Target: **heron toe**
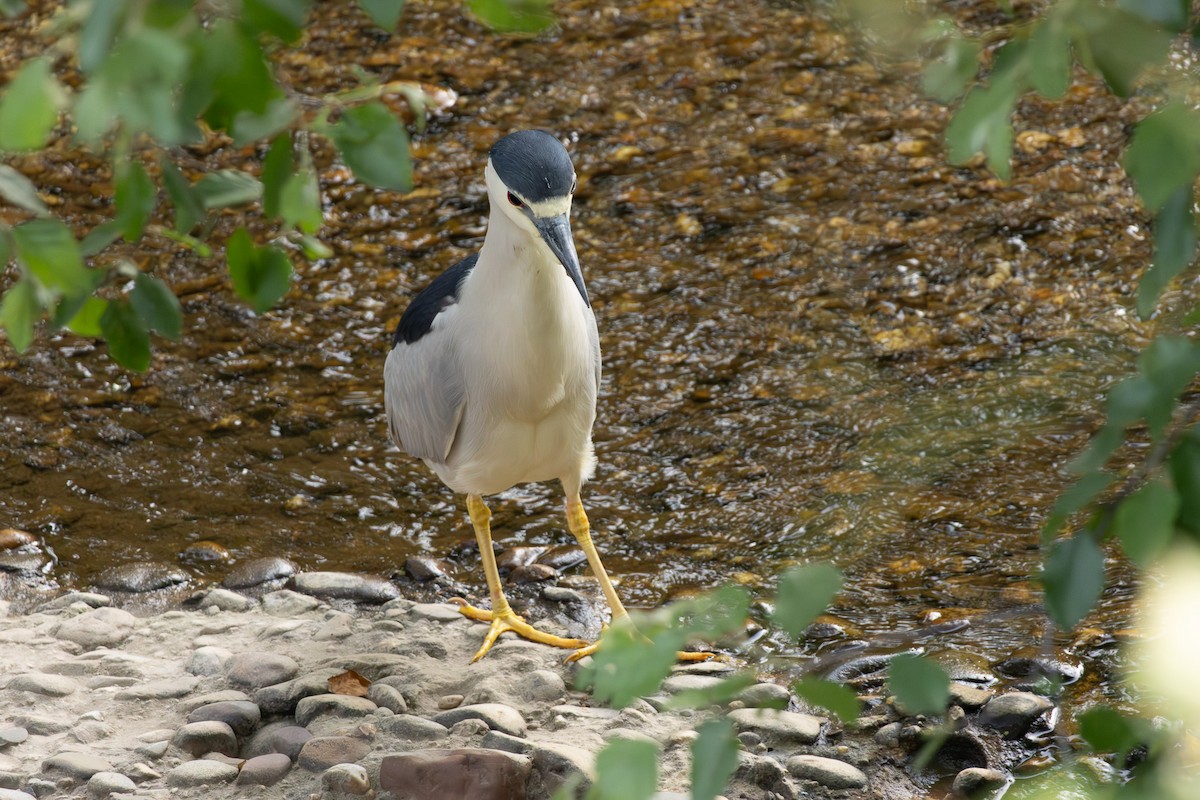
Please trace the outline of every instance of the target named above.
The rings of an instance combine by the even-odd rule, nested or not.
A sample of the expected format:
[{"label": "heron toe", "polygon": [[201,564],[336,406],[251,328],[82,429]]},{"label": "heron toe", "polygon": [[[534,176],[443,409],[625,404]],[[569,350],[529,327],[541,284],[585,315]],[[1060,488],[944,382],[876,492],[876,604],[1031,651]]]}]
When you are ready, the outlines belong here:
[{"label": "heron toe", "polygon": [[561,648],[574,650],[588,645],[582,640],[561,637],[536,629],[510,609],[495,615],[491,610],[475,608],[462,598],[452,598],[451,602],[459,604],[459,611],[466,617],[479,621],[490,622],[490,627],[482,645],[471,660],[472,664],[483,658],[495,643],[500,635],[506,632],[512,632],[528,640]]},{"label": "heron toe", "polygon": [[[684,662],[702,662],[717,658],[717,654],[710,652],[677,651],[676,656],[676,660]],[[570,663],[595,654],[598,650],[600,646],[600,640],[597,641],[576,650],[566,657],[565,662]]]}]

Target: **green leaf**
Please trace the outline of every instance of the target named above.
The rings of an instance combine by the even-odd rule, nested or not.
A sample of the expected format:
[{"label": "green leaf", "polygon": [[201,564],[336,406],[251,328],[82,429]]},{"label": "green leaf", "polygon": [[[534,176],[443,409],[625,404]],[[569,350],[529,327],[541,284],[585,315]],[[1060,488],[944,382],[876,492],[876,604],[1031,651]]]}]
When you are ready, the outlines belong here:
[{"label": "green leaf", "polygon": [[810,703],[826,709],[834,713],[845,723],[850,723],[858,718],[860,711],[860,705],[856,694],[847,687],[809,675],[792,684],[792,690],[799,697]]},{"label": "green leaf", "polygon": [[377,26],[388,31],[394,31],[405,4],[405,0],[359,0],[359,4]]},{"label": "green leaf", "polygon": [[1018,95],[1018,88],[1012,81],[994,81],[987,87],[976,86],[969,92],[948,126],[946,132],[950,161],[955,164],[964,164],[979,151],[985,154],[989,168],[1000,178],[1007,179],[1010,174],[1010,161],[1014,136],[1011,121],[1012,110]]},{"label": "green leaf", "polygon": [[22,279],[13,284],[5,294],[0,305],[0,323],[6,331],[9,342],[18,353],[24,353],[33,342],[33,327],[42,312],[35,285],[29,279]]},{"label": "green leaf", "polygon": [[691,800],[714,800],[726,787],[729,779],[737,768],[739,744],[730,721],[726,718],[709,719],[697,728],[698,737],[692,742]]},{"label": "green leaf", "polygon": [[1091,535],[1085,531],[1070,538],[1057,541],[1053,544],[1046,559],[1041,577],[1045,590],[1045,604],[1048,615],[1063,630],[1070,630],[1090,612],[1099,598],[1105,584],[1104,556],[1099,546]]},{"label": "green leaf", "polygon": [[1200,368],[1200,347],[1189,340],[1181,337],[1159,336],[1138,356],[1139,369],[1154,388],[1153,401],[1146,407],[1145,414],[1150,435],[1156,440],[1162,436],[1173,415],[1177,399],[1192,382]]},{"label": "green leaf", "polygon": [[1166,61],[1171,42],[1171,35],[1162,29],[1116,7],[1094,5],[1086,8],[1092,19],[1077,17],[1082,24],[1081,44],[1089,62],[1117,95],[1125,97],[1131,94],[1138,79],[1144,71]]},{"label": "green leaf", "polygon": [[7,165],[0,164],[0,197],[12,204],[41,216],[49,215],[49,210],[40,199],[32,182],[22,174],[13,168]]},{"label": "green leaf", "polygon": [[113,44],[119,24],[131,0],[105,0],[90,5],[80,33],[77,57],[81,68],[88,73],[94,72],[106,58]]},{"label": "green leaf", "polygon": [[186,233],[192,230],[205,214],[203,202],[186,178],[174,164],[164,156],[160,160],[160,168],[164,184],[175,210],[175,230],[181,233]]},{"label": "green leaf", "polygon": [[266,32],[274,35],[284,42],[293,43],[299,39],[306,18],[313,0],[243,0],[242,13],[242,21],[256,32]]},{"label": "green leaf", "polygon": [[256,201],[262,196],[263,187],[260,181],[247,173],[234,169],[224,169],[205,175],[202,179],[192,186],[192,190],[202,206],[209,210],[240,205]]},{"label": "green leaf", "polygon": [[39,218],[14,227],[12,231],[19,258],[42,285],[59,290],[68,295],[90,291],[91,285],[84,267],[79,245],[69,228],[56,218]]},{"label": "green leaf", "polygon": [[230,131],[236,146],[240,147],[252,142],[272,136],[291,125],[299,115],[299,109],[295,102],[287,98],[276,98],[269,101],[262,112],[243,110],[236,113],[232,121]]},{"label": "green leaf", "polygon": [[199,46],[199,64],[191,72],[184,93],[188,107],[198,106],[206,122],[215,130],[228,131],[239,113],[265,114],[271,101],[283,97],[283,92],[275,80],[266,61],[261,45],[253,33],[230,20],[222,19],[212,24]]},{"label": "green leaf", "polygon": [[1094,751],[1101,754],[1116,754],[1123,755],[1143,743],[1145,728],[1143,721],[1130,719],[1108,706],[1097,706],[1087,710],[1077,717],[1080,733]]},{"label": "green leaf", "polygon": [[165,283],[155,277],[139,272],[135,279],[135,286],[130,295],[130,301],[133,308],[149,330],[156,331],[169,339],[176,340],[180,339],[182,328],[182,312],[179,300]]},{"label": "green leaf", "polygon": [[263,188],[263,211],[269,217],[277,218],[281,216],[280,210],[284,188],[293,171],[292,140],[290,133],[282,133],[274,138],[264,160],[261,176]]},{"label": "green leaf", "polygon": [[234,288],[238,295],[249,302],[256,312],[262,313],[270,309],[290,289],[291,264],[284,252],[274,245],[259,247],[255,246],[245,228],[240,226],[227,242],[227,262]]},{"label": "green leaf", "polygon": [[1047,99],[1057,99],[1065,93],[1071,82],[1072,55],[1070,39],[1065,28],[1057,15],[1048,15],[1039,23],[1030,37],[1028,51],[1030,61],[1028,72],[1028,78],[1034,89]]},{"label": "green leaf", "polygon": [[975,77],[979,66],[980,48],[976,40],[955,36],[945,40],[941,48],[938,58],[928,63],[923,71],[923,86],[925,93],[943,102],[948,102],[961,94],[969,81]]},{"label": "green leaf", "polygon": [[1169,456],[1169,470],[1180,501],[1180,506],[1177,518],[1178,524],[1196,534],[1200,534],[1200,427],[1194,427],[1182,437]]},{"label": "green leaf", "polygon": [[596,755],[596,779],[586,796],[587,800],[647,800],[656,792],[658,777],[658,748],[653,742],[641,740],[617,738],[612,740]]},{"label": "green leaf", "polygon": [[122,232],[122,226],[119,220],[113,219],[105,222],[92,229],[83,239],[80,243],[81,256],[90,257],[101,252],[119,238]]},{"label": "green leaf", "polygon": [[290,176],[284,186],[281,198],[280,215],[286,225],[295,226],[305,233],[311,235],[316,233],[323,221],[320,193],[316,175],[311,169],[305,169]]},{"label": "green leaf", "polygon": [[41,149],[58,120],[59,110],[63,97],[62,89],[52,74],[50,59],[38,58],[25,63],[9,84],[0,100],[0,149],[11,151],[24,151]]},{"label": "green leaf", "polygon": [[906,713],[932,715],[941,713],[946,709],[949,698],[949,679],[944,669],[935,662],[911,653],[897,655],[889,664],[889,687]]},{"label": "green leaf", "polygon": [[1085,474],[1074,484],[1060,495],[1047,520],[1043,529],[1043,542],[1048,543],[1055,533],[1070,516],[1086,506],[1110,485],[1113,479],[1110,474],[1100,471],[1093,471]]},{"label": "green leaf", "polygon": [[1138,123],[1124,157],[1124,166],[1148,210],[1156,212],[1164,206],[1181,187],[1190,187],[1200,169],[1200,113],[1183,103],[1173,102],[1143,119]]},{"label": "green leaf", "polygon": [[555,18],[552,12],[550,0],[468,0],[467,4],[472,13],[488,27],[499,32],[531,34],[539,33],[554,24]]},{"label": "green leaf", "polygon": [[779,578],[776,606],[772,613],[772,621],[794,637],[800,636],[814,618],[825,610],[842,586],[842,576],[835,567],[825,563],[819,563],[802,566],[789,570]]},{"label": "green leaf", "polygon": [[148,368],[150,360],[150,342],[149,335],[141,320],[126,299],[109,302],[100,320],[100,327],[107,342],[110,355],[119,364],[134,371],[143,372]]},{"label": "green leaf", "polygon": [[340,151],[345,162],[359,179],[376,187],[406,192],[411,189],[412,171],[407,132],[397,119],[382,103],[372,102],[346,110],[337,123],[329,127],[329,134]]},{"label": "green leaf", "polygon": [[[102,320],[107,309],[110,301],[91,295],[84,297],[84,301],[65,324],[67,328],[79,335],[90,338],[99,338],[103,336]],[[65,297],[63,303],[67,302]]]},{"label": "green leaf", "polygon": [[26,4],[24,0],[0,0],[0,14],[10,18],[14,17],[23,12],[26,8]]},{"label": "green leaf", "polygon": [[1152,24],[1161,26],[1176,33],[1181,32],[1187,28],[1190,16],[1190,0],[1118,0],[1117,5],[1121,8],[1139,17]]},{"label": "green leaf", "polygon": [[1175,520],[1180,507],[1179,495],[1162,481],[1153,481],[1120,502],[1114,517],[1112,530],[1121,541],[1125,552],[1139,567],[1148,568],[1165,549],[1175,532]]},{"label": "green leaf", "polygon": [[116,168],[115,198],[117,210],[116,220],[121,227],[122,235],[127,242],[132,242],[140,238],[147,222],[157,203],[156,187],[139,161],[127,160]]},{"label": "green leaf", "polygon": [[1155,246],[1153,263],[1141,280],[1138,287],[1137,306],[1139,316],[1143,319],[1149,318],[1160,295],[1172,279],[1184,271],[1194,260],[1197,242],[1196,223],[1192,210],[1193,202],[1192,186],[1188,184],[1177,188],[1157,214],[1154,229]]}]

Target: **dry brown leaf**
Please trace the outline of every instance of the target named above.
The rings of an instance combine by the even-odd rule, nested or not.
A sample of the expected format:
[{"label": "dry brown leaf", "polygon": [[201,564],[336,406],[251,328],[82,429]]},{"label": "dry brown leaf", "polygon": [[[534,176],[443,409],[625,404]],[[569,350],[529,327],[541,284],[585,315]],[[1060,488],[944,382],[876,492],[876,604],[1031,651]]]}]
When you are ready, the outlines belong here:
[{"label": "dry brown leaf", "polygon": [[330,677],[328,681],[331,693],[365,698],[370,681],[360,674],[353,670],[347,670],[346,672]]}]

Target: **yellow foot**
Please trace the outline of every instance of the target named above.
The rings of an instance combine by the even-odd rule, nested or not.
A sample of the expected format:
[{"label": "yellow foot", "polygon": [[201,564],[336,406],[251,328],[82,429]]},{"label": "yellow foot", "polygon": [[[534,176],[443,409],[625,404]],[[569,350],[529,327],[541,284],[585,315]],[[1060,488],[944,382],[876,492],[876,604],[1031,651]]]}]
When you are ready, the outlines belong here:
[{"label": "yellow foot", "polygon": [[[677,661],[690,662],[702,662],[718,657],[716,653],[703,652],[677,651],[676,655]],[[565,662],[569,663],[577,661],[585,657],[593,655],[598,651],[601,642],[598,640],[586,646],[576,650],[566,657]]]},{"label": "yellow foot", "polygon": [[464,616],[476,620],[491,623],[483,644],[471,660],[474,663],[484,657],[502,633],[511,631],[526,639],[564,649],[575,649],[587,645],[583,640],[559,637],[539,630],[530,625],[511,610],[495,616],[492,611],[471,606],[463,598],[451,598],[451,602],[460,606],[459,610]]}]

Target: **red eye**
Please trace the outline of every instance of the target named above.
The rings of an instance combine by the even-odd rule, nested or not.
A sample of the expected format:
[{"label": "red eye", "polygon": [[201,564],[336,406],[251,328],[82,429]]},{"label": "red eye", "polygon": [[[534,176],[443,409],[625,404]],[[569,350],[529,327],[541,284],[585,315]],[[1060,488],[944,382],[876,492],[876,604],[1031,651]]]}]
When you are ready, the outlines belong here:
[{"label": "red eye", "polygon": [[524,204],[520,199],[511,192],[508,192],[507,197],[508,201],[515,207],[521,208]]}]

